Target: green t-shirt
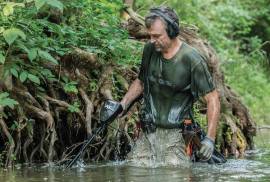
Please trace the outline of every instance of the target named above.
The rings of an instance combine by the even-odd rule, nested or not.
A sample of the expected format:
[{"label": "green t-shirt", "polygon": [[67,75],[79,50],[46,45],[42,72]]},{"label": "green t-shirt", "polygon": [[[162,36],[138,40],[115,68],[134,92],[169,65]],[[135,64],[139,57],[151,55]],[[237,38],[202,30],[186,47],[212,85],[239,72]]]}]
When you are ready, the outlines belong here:
[{"label": "green t-shirt", "polygon": [[203,96],[215,89],[213,81],[203,56],[198,53],[194,48],[183,42],[175,56],[169,60],[164,58],[161,53],[156,51],[153,44],[147,43],[144,48],[141,66],[138,78],[144,83],[144,98],[149,102],[145,102],[149,108],[153,116],[153,120],[158,127],[167,128],[178,128],[183,120],[191,117],[193,103],[201,96]]}]

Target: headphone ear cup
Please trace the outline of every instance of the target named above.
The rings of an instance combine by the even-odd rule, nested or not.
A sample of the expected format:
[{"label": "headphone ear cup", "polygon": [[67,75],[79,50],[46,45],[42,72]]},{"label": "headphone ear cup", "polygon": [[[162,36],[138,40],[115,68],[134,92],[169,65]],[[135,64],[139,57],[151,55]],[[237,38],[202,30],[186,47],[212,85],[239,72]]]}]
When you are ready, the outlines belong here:
[{"label": "headphone ear cup", "polygon": [[174,35],[173,31],[173,27],[167,22],[167,29],[166,30],[169,37],[171,40],[173,37],[173,33]]},{"label": "headphone ear cup", "polygon": [[166,29],[168,36],[172,39],[176,37],[177,37],[177,36],[179,33],[179,28],[177,27],[174,28],[173,25],[171,25],[168,21],[167,24],[167,29]]}]

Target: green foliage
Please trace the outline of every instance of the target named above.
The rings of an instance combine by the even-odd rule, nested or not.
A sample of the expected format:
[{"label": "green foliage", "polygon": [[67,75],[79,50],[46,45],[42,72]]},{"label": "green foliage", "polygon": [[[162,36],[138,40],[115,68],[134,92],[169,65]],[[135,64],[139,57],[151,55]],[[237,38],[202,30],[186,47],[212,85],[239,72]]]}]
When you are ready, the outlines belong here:
[{"label": "green foliage", "polygon": [[[46,0],[44,4],[40,1],[36,0],[35,2],[29,0],[22,3],[8,2],[0,4],[0,22],[1,26],[0,43],[0,47],[2,51],[0,54],[0,62],[4,67],[4,77],[11,75],[18,79],[22,82],[29,81],[39,85],[44,78],[45,77],[49,76],[49,79],[54,78],[54,76],[41,66],[43,61],[48,61],[58,65],[58,61],[48,52],[54,52],[50,49],[52,49],[50,38],[47,37],[43,30],[47,28],[44,24],[40,24],[40,21],[36,18],[38,13],[37,9],[40,9],[45,3],[51,6],[61,9],[60,2],[56,0],[52,1]],[[26,63],[16,56],[21,53],[26,53],[28,57],[31,62],[31,64]],[[45,72],[50,75],[44,75]]]},{"label": "green foliage", "polygon": [[4,107],[7,106],[11,108],[11,109],[15,108],[13,107],[19,103],[13,99],[9,98],[9,93],[5,92],[1,92],[3,93],[0,93],[0,106]]},{"label": "green foliage", "polygon": [[26,38],[26,34],[25,36],[24,32],[17,28],[10,28],[8,29],[3,32],[3,35],[7,43],[10,45],[19,37],[21,37],[24,41]]},{"label": "green foliage", "polygon": [[19,123],[17,121],[13,121],[13,123],[10,128],[12,130],[17,130],[15,129],[19,128]]},{"label": "green foliage", "polygon": [[38,10],[46,4],[51,5],[49,6],[55,7],[61,10],[62,12],[63,10],[63,6],[62,2],[61,2],[57,0],[28,0],[28,2],[30,2],[34,1],[35,3],[35,5],[37,9]]},{"label": "green foliage", "polygon": [[[64,3],[58,0],[25,0],[18,3],[7,1],[0,4],[0,64],[4,65],[3,76],[7,77],[9,74],[23,82],[31,82],[38,85],[44,85],[47,78],[51,81],[56,81],[55,76],[45,68],[43,67],[44,63],[49,62],[53,64],[58,64],[59,58],[77,47],[90,52],[98,54],[100,60],[113,60],[122,65],[131,64],[138,64],[140,59],[141,44],[134,41],[129,41],[127,32],[120,28],[120,20],[119,13],[122,6],[122,0],[113,1],[109,0],[83,0],[75,1],[69,0]],[[62,23],[58,24],[49,21],[50,12],[57,10],[63,11]],[[68,84],[65,88],[67,92],[77,92],[73,84]],[[30,62],[29,64],[16,55],[23,54],[27,55]],[[96,86],[93,84],[91,90]],[[45,17],[43,14],[49,14]]]},{"label": "green foliage", "polygon": [[68,107],[68,111],[72,113],[75,113],[73,112],[77,113],[81,110],[79,110],[80,105],[79,102],[76,101]]},{"label": "green foliage", "polygon": [[98,85],[97,80],[93,80],[89,83],[88,90],[92,92],[93,92],[97,91],[98,87]]},{"label": "green foliage", "polygon": [[78,90],[76,86],[78,83],[74,81],[69,82],[67,79],[68,78],[63,78],[64,82],[65,82],[64,85],[64,91],[67,93],[72,93],[77,94],[78,92]]},{"label": "green foliage", "polygon": [[[138,47],[139,43],[129,41],[127,32],[119,27],[120,23],[119,13],[122,6],[122,0],[109,1],[111,0],[101,0],[93,1],[80,1],[72,2],[66,7],[70,8],[79,7],[75,10],[77,14],[75,19],[75,15],[70,15],[68,20],[72,27],[77,27],[77,32],[72,32],[71,36],[73,40],[69,42],[71,45],[78,44],[82,48],[86,50],[97,54],[104,59],[108,59],[116,61],[121,64],[131,64],[138,63],[139,61]],[[138,54],[131,54],[135,52]]]},{"label": "green foliage", "polygon": [[1,52],[0,54],[0,63],[3,64],[5,63],[5,57]]},{"label": "green foliage", "polygon": [[28,79],[35,83],[39,85],[40,83],[40,81],[38,77],[34,75],[29,73],[27,76]]}]

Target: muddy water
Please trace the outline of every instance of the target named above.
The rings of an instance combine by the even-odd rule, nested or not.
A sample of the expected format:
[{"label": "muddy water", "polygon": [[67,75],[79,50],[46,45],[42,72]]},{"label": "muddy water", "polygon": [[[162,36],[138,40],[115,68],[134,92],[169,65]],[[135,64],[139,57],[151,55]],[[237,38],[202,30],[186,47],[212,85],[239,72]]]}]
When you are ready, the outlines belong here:
[{"label": "muddy water", "polygon": [[4,171],[0,171],[0,182],[35,182],[39,181],[58,182],[88,182],[111,181],[128,182],[132,181],[163,182],[186,181],[190,182],[197,181],[205,181],[209,182],[220,181],[270,181],[270,130],[258,131],[258,135],[256,138],[256,150],[248,151],[245,158],[236,160],[234,159],[229,159],[227,163],[222,165],[211,165],[200,163],[193,164],[189,167],[184,168],[178,167],[162,166],[164,167],[150,166],[141,166],[131,165],[126,162],[114,162],[93,164],[89,164],[85,166],[63,171],[54,167],[50,167],[46,165],[33,167],[21,166],[16,166],[14,170]]}]

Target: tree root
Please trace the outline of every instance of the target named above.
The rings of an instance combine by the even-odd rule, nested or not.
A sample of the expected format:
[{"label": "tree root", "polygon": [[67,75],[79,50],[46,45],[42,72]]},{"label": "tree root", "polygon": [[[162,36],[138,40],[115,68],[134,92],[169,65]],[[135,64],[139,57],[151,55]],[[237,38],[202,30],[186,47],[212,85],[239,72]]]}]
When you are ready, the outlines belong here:
[{"label": "tree root", "polygon": [[9,131],[8,132],[8,128],[4,120],[3,119],[2,115],[3,113],[3,108],[4,107],[0,106],[0,125],[2,129],[3,132],[8,139],[9,147],[6,157],[6,161],[5,166],[6,168],[12,166],[12,162],[14,161],[14,155],[13,157],[15,145],[14,140]]},{"label": "tree root", "polygon": [[92,118],[93,108],[94,110],[93,104],[90,100],[85,92],[82,88],[79,88],[79,91],[86,105],[85,113],[86,113],[85,119],[86,125],[85,123],[86,127],[86,130],[89,137],[92,133],[92,131],[91,124],[92,120],[91,116]]},{"label": "tree root", "polygon": [[112,91],[112,78],[113,70],[111,66],[108,66],[104,68],[102,74],[100,83],[102,83],[102,84],[100,88],[100,92],[106,100],[107,99],[113,99],[112,93],[111,89]]}]

